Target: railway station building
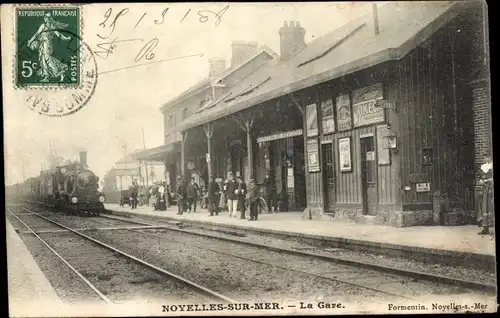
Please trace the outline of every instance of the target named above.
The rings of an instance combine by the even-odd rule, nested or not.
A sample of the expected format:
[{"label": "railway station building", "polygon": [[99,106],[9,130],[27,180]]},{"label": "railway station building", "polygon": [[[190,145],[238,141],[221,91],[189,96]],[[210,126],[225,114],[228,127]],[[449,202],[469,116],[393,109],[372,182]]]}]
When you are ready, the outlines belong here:
[{"label": "railway station building", "polygon": [[219,81],[207,81],[203,90],[216,92],[206,102],[190,101],[163,109],[165,113],[184,107],[189,113],[174,124],[166,116],[165,135],[167,148],[172,135],[179,141],[172,155],[178,157],[170,170],[187,176],[198,167],[204,167],[202,176],[206,181],[211,173],[223,179],[229,172],[261,183],[269,171],[276,182],[280,211],[303,211],[305,219],[322,218],[327,215],[333,219],[382,224],[401,227],[420,225],[453,225],[474,222],[476,214],[476,181],[479,175],[479,168],[491,154],[491,115],[488,55],[487,20],[485,4],[479,1],[444,1],[440,2],[392,2],[379,6],[374,5],[373,11],[309,43],[304,42],[306,29],[295,21],[286,21],[277,34],[280,38],[280,55],[258,63],[234,82],[217,92]]}]

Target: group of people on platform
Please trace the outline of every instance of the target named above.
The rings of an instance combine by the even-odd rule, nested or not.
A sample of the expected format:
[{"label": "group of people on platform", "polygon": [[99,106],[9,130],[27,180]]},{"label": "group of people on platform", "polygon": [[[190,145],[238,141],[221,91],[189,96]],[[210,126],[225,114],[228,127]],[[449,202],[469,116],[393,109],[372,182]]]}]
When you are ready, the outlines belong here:
[{"label": "group of people on platform", "polygon": [[261,205],[264,198],[269,212],[277,211],[276,189],[274,183],[268,173],[263,183],[265,194],[261,192],[262,188],[256,183],[254,179],[250,179],[248,187],[239,175],[234,177],[231,173],[228,178],[222,184],[215,181],[215,176],[211,176],[207,191],[207,205],[210,216],[217,215],[219,212],[227,210],[230,218],[238,218],[238,212],[240,219],[245,219],[247,209],[249,213],[249,221],[254,221],[258,219],[259,211],[259,207],[263,208]]},{"label": "group of people on platform", "polygon": [[121,194],[120,202],[120,206],[124,206],[126,202],[127,202],[129,206],[133,209],[136,209],[138,204],[139,190],[139,185],[137,181],[133,181],[131,186],[129,187],[128,191],[122,191]]},{"label": "group of people on platform", "polygon": [[[210,180],[203,190],[192,177],[187,183],[182,176],[178,176],[176,182],[175,196],[177,203],[177,214],[181,215],[185,212],[196,212],[198,205],[203,208],[207,208],[211,216],[217,215],[223,211],[227,211],[230,218],[235,218],[246,219],[246,212],[249,211],[249,221],[258,220],[259,206],[264,198],[269,212],[278,211],[276,189],[274,180],[268,173],[263,183],[265,194],[261,192],[262,188],[256,183],[254,179],[250,180],[248,186],[238,174],[235,178],[231,173],[226,180],[217,182],[214,175],[210,176]],[[171,205],[173,200],[170,187],[164,182],[157,182],[139,194],[139,186],[136,180],[134,181],[128,192],[130,197],[130,205],[133,210],[137,208],[138,196],[141,200],[141,205],[152,206],[154,210],[165,211]],[[123,200],[120,204],[123,206]]]}]

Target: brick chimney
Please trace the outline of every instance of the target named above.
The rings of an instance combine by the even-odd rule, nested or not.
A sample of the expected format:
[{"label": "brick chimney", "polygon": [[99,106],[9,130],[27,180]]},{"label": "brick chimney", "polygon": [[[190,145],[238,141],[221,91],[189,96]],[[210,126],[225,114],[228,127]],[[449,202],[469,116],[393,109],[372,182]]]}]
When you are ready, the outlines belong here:
[{"label": "brick chimney", "polygon": [[212,77],[217,75],[223,72],[226,68],[226,63],[225,59],[217,58],[212,58],[214,59],[209,59],[209,77]]},{"label": "brick chimney", "polygon": [[379,34],[380,30],[379,29],[379,24],[378,9],[377,5],[374,1],[372,9],[373,11],[374,28],[374,32],[375,36]]},{"label": "brick chimney", "polygon": [[254,42],[233,41],[232,44],[232,53],[231,66],[237,65],[241,63],[245,60],[252,54],[256,51],[258,47],[258,43]]},{"label": "brick chimney", "polygon": [[84,166],[87,165],[87,152],[85,151],[80,151],[79,156],[80,154],[80,165]]},{"label": "brick chimney", "polygon": [[280,58],[282,61],[286,60],[295,53],[301,49],[306,46],[305,41],[305,29],[301,27],[299,22],[290,21],[290,22],[285,21],[283,26],[279,29],[280,41]]}]

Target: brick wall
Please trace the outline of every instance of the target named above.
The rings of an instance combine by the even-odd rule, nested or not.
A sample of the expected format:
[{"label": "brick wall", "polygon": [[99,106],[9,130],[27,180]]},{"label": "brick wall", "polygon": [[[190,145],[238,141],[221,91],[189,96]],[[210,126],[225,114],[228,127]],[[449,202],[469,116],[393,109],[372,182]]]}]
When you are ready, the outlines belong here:
[{"label": "brick wall", "polygon": [[474,137],[474,156],[476,175],[476,180],[480,175],[479,170],[481,165],[485,163],[487,156],[492,156],[492,139],[491,116],[491,107],[489,87],[488,81],[483,80],[472,83],[472,101],[473,115]]},{"label": "brick wall", "polygon": [[[486,163],[487,157],[492,155],[492,137],[491,114],[491,104],[489,88],[489,82],[486,80],[481,80],[472,83],[472,99],[473,117],[474,139],[474,159],[475,179],[478,180],[481,174],[480,169],[482,164]],[[476,214],[479,210],[479,204],[481,196],[481,188],[477,182],[474,190],[475,202],[475,206]]]}]

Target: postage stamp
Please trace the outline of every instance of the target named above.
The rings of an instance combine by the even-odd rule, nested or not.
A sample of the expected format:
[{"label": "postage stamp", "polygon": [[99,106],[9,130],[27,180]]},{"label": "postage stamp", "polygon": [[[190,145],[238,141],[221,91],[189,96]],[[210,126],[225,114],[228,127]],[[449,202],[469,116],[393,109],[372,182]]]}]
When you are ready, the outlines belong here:
[{"label": "postage stamp", "polygon": [[81,109],[90,99],[94,92],[97,81],[97,64],[91,49],[82,39],[82,20],[80,7],[69,5],[48,6],[42,5],[22,5],[14,9],[15,20],[14,35],[15,48],[13,76],[14,86],[21,100],[31,109],[44,115],[57,117],[69,115]]},{"label": "postage stamp", "polygon": [[16,8],[16,86],[23,87],[37,85],[80,85],[80,77],[79,56],[78,49],[80,45],[80,15],[79,8],[45,8],[41,9],[27,8]]}]

